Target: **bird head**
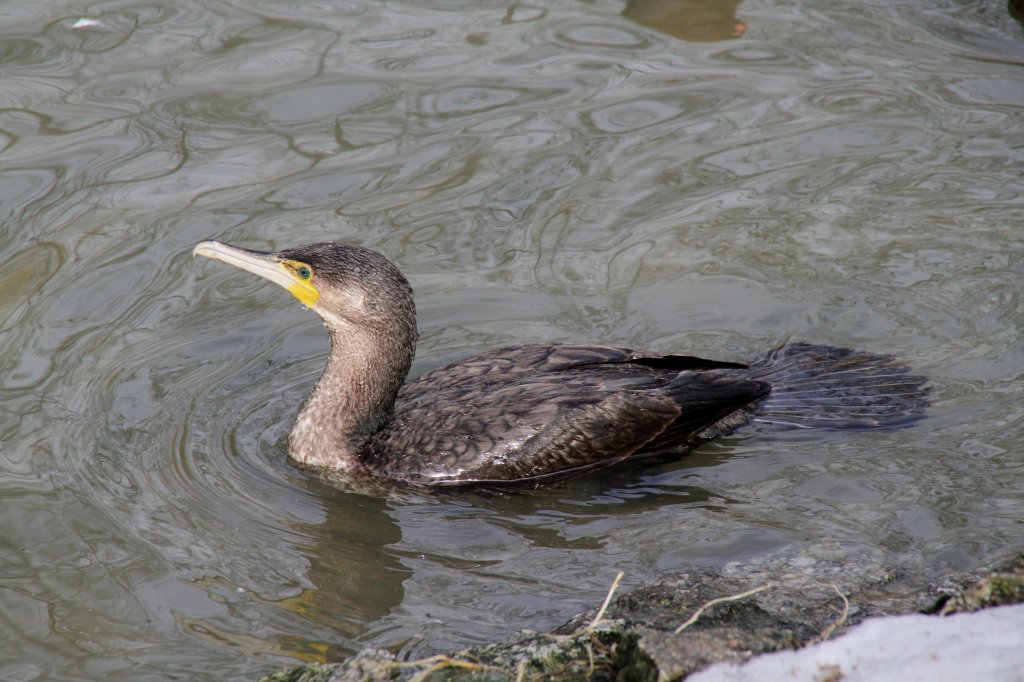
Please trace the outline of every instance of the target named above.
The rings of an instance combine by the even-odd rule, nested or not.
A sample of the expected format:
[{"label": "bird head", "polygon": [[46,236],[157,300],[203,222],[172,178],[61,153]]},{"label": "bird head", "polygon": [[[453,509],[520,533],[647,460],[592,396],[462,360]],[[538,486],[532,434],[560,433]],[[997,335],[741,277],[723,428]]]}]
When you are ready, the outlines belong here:
[{"label": "bird head", "polygon": [[337,242],[321,242],[270,252],[251,250],[215,241],[203,241],[194,248],[193,255],[219,260],[267,279],[283,287],[302,303],[319,314],[331,330],[352,327],[368,330],[374,328],[395,329],[396,322],[402,327],[410,327],[415,335],[415,310],[410,285],[400,271],[382,255],[369,249]]}]

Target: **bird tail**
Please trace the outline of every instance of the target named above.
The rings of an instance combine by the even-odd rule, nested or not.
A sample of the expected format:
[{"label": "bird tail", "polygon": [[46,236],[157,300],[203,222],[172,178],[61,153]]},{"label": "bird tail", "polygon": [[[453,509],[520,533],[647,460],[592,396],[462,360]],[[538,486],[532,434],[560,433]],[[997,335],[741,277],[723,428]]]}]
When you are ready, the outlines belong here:
[{"label": "bird tail", "polygon": [[772,387],[770,394],[760,404],[754,415],[754,420],[805,428],[848,429],[892,429],[905,427],[923,418],[925,409],[929,403],[926,378],[909,373],[909,368],[888,356],[822,345],[796,343],[785,345],[753,360],[745,374],[746,378],[768,382]]}]

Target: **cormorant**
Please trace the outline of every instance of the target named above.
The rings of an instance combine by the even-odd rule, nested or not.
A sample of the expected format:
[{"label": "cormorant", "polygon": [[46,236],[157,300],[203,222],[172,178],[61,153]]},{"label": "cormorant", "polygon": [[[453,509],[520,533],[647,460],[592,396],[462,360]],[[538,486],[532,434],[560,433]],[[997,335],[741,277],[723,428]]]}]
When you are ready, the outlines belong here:
[{"label": "cormorant", "polygon": [[327,241],[266,253],[206,240],[195,247],[193,254],[223,261],[281,285],[324,320],[332,347],[324,370],[301,409],[289,437],[289,455],[298,465],[417,485],[439,485],[540,480],[583,472],[641,456],[680,453],[754,419],[795,426],[850,429],[902,427],[919,420],[928,402],[925,381],[888,356],[818,345],[786,344],[744,365],[680,355],[662,355],[595,345],[531,345],[501,348],[452,363],[404,384],[418,338],[412,288],[398,269],[381,254],[353,245]]}]

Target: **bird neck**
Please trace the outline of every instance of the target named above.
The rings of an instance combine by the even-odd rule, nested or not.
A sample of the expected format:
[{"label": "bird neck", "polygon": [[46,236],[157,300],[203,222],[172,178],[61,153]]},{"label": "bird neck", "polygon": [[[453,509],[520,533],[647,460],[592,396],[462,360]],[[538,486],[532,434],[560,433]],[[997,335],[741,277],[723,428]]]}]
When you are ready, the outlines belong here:
[{"label": "bird neck", "polygon": [[349,471],[361,467],[360,450],[362,445],[391,418],[397,394],[410,368],[415,351],[416,337],[415,322],[410,328],[390,329],[384,333],[327,323],[332,348],[327,365],[300,411],[289,437],[289,453],[292,459],[304,466]]}]

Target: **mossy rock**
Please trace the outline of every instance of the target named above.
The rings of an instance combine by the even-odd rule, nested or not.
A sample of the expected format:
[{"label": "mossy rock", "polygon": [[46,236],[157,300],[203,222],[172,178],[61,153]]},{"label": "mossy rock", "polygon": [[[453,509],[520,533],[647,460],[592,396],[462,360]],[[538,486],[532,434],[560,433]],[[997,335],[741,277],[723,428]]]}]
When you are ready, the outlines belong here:
[{"label": "mossy rock", "polygon": [[[802,571],[771,571],[771,566],[747,567],[747,573],[727,575],[709,569],[695,567],[613,599],[597,623],[596,610],[577,616],[551,634],[525,632],[510,642],[474,647],[449,655],[402,663],[385,651],[368,650],[335,665],[308,665],[267,677],[261,682],[353,682],[394,680],[401,682],[540,682],[672,682],[719,661],[742,662],[758,654],[800,647],[831,636],[868,617],[919,612],[943,615],[1024,601],[1024,555],[1016,555],[986,575],[954,574],[937,583],[926,584],[913,571],[875,565],[842,566],[832,574],[853,583],[840,586],[813,576],[829,567],[800,565]],[[681,632],[676,629],[691,620]]]}]

